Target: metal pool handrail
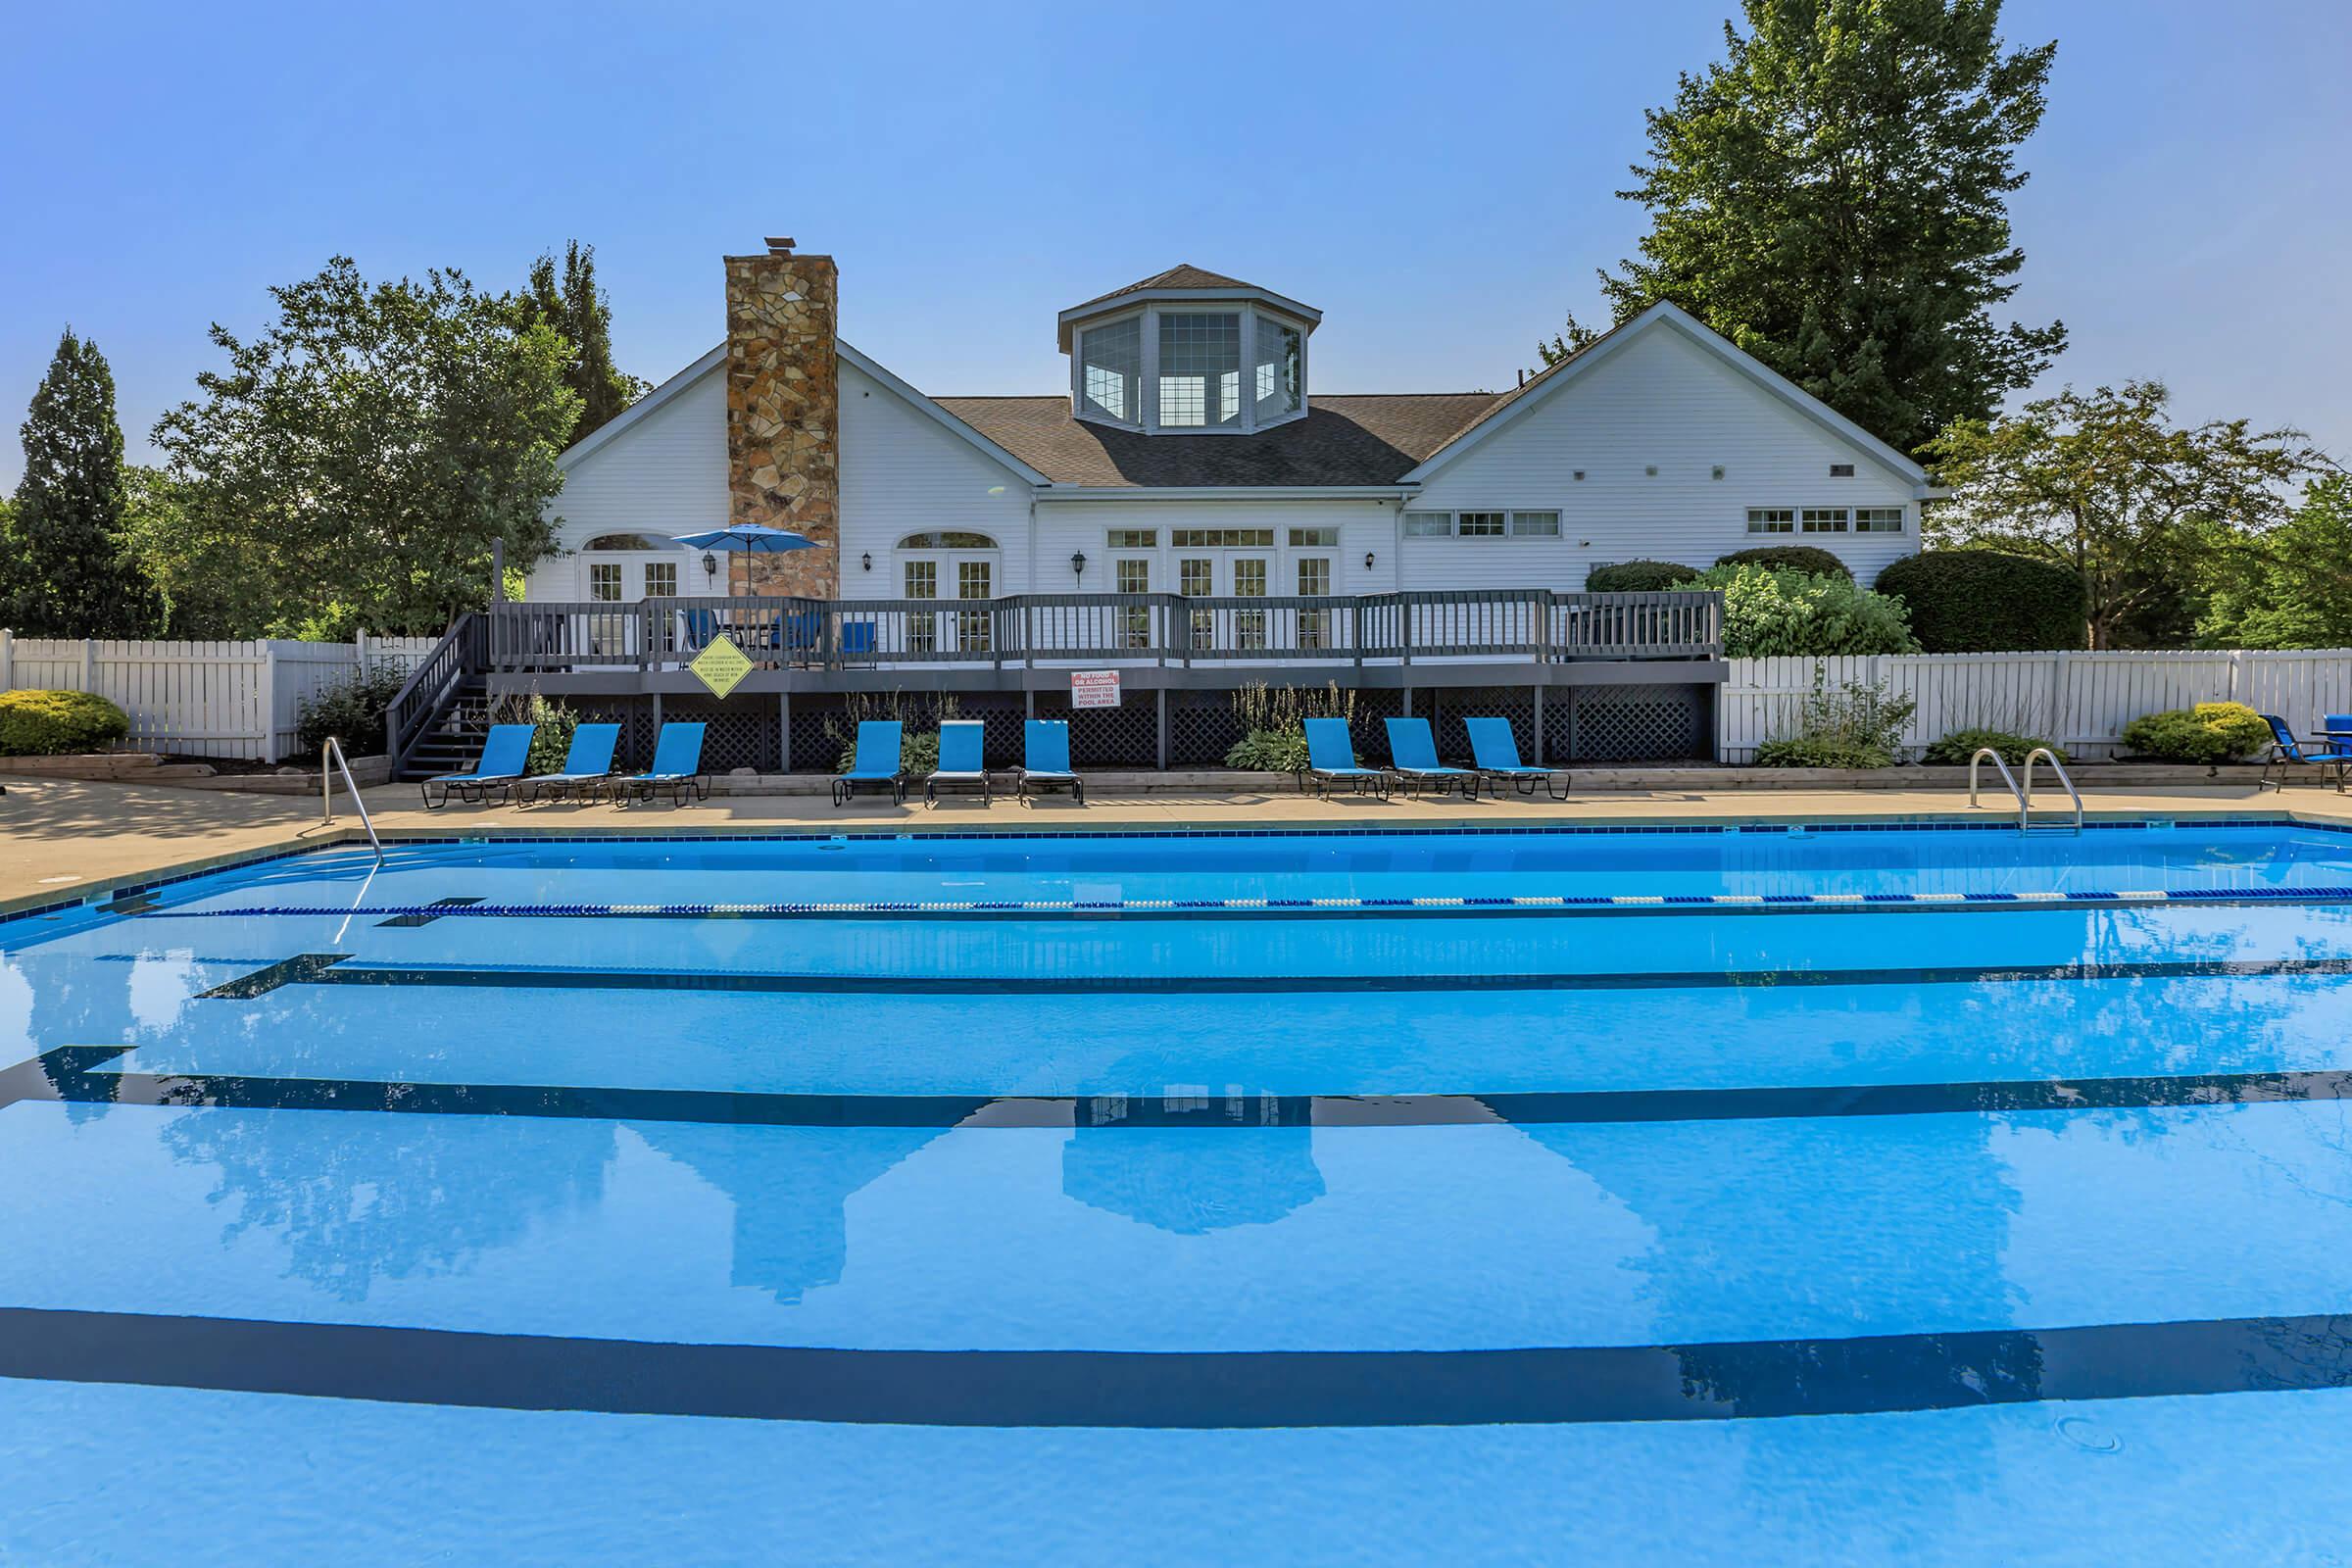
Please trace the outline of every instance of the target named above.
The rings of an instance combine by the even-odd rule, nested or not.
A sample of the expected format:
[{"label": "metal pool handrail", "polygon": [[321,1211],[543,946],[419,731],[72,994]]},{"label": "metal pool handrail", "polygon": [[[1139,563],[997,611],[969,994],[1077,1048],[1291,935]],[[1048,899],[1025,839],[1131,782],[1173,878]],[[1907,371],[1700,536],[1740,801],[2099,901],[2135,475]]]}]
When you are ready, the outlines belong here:
[{"label": "metal pool handrail", "polygon": [[2082,829],[2084,811],[2082,800],[2064,767],[2052,751],[2045,747],[2036,747],[2027,755],[2024,765],[2023,811],[2030,817],[2034,764],[2036,759],[2046,759],[2053,773],[2072,801],[2074,814],[2073,831],[2079,835]]},{"label": "metal pool handrail", "polygon": [[377,862],[382,864],[386,856],[337,739],[330,735],[323,743],[321,755],[322,802],[322,823],[331,824],[334,816],[332,795],[334,774],[329,765],[340,772],[362,821]]},{"label": "metal pool handrail", "polygon": [[1988,758],[1992,760],[2002,780],[2018,803],[2021,832],[2028,827],[2028,798],[1998,752],[1990,747],[1979,747],[1972,756],[1969,765],[1969,804],[1972,809],[1979,806],[1979,778],[1981,761]]}]

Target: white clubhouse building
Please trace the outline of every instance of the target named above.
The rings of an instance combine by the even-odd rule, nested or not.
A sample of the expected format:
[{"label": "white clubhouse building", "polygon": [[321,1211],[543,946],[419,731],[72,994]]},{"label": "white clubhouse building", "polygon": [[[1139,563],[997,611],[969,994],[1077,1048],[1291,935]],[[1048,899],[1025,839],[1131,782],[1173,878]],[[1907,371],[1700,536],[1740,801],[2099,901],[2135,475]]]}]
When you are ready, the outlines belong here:
[{"label": "white clubhouse building", "polygon": [[[760,590],[847,600],[983,599],[1025,593],[1118,592],[1248,597],[1492,588],[1581,590],[1592,565],[1640,558],[1708,565],[1726,552],[1773,542],[1818,545],[1842,557],[1866,585],[1888,562],[1917,550],[1923,468],[1672,306],[1659,304],[1509,391],[1348,394],[1317,386],[1311,346],[1322,313],[1295,298],[1185,265],[1061,312],[1054,325],[1070,367],[1068,387],[1046,395],[928,396],[836,335],[834,264],[774,240],[766,255],[728,259],[729,338],[562,456],[561,553],[530,570],[530,602],[606,602]],[[666,540],[733,519],[800,528],[827,548],[758,561],[792,564],[781,582],[742,557],[710,563]]]}]

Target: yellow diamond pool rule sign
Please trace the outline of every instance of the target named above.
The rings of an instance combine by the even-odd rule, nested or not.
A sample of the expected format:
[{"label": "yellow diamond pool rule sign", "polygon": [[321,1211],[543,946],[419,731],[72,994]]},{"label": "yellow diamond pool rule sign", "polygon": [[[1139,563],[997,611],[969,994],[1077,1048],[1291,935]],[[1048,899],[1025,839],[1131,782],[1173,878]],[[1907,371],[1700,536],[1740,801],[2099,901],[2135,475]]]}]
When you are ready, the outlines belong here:
[{"label": "yellow diamond pool rule sign", "polygon": [[723,699],[755,668],[753,662],[738,646],[722,634],[716,637],[692,660],[688,667],[717,697]]}]

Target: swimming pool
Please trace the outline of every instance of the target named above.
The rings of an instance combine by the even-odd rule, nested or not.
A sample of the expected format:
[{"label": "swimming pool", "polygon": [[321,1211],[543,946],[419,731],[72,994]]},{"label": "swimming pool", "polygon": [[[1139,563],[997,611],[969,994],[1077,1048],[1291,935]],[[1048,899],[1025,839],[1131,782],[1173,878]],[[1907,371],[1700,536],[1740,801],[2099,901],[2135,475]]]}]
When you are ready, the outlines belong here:
[{"label": "swimming pool", "polygon": [[[514,1562],[1164,1559],[2330,1560],[2352,1433],[2352,834],[2257,819],[2045,835],[1943,828],[440,843],[292,856],[0,924],[0,1560],[194,1561],[506,1559]],[[200,1524],[155,1499],[202,1497]]]}]

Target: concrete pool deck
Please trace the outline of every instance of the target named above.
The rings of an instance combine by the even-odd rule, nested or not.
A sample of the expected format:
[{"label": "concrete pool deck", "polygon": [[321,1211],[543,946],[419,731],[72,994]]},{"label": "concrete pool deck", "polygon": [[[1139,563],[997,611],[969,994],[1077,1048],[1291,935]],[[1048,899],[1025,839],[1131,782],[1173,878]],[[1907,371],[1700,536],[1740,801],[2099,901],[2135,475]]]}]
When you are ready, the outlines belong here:
[{"label": "concrete pool deck", "polygon": [[[2015,813],[2006,797],[1970,810],[1964,789],[1592,791],[1560,802],[1512,796],[1467,804],[1451,798],[1314,798],[1290,792],[1101,794],[1081,808],[1062,796],[987,805],[961,795],[926,809],[914,794],[903,808],[876,796],[835,809],[825,796],[720,796],[681,808],[659,805],[421,809],[413,784],[368,790],[367,803],[384,839],[616,833],[684,835],[810,831],[1000,832],[1195,828],[1213,831],[1280,827],[1426,827],[1746,820],[2000,819]],[[321,825],[317,799],[0,775],[0,913],[87,899],[123,886],[223,865],[274,852],[344,843],[360,837],[358,817],[344,801],[333,825]],[[2085,790],[2084,807],[2092,814],[2287,814],[2352,822],[2352,797],[2309,784],[2280,791],[2235,784]]]}]

